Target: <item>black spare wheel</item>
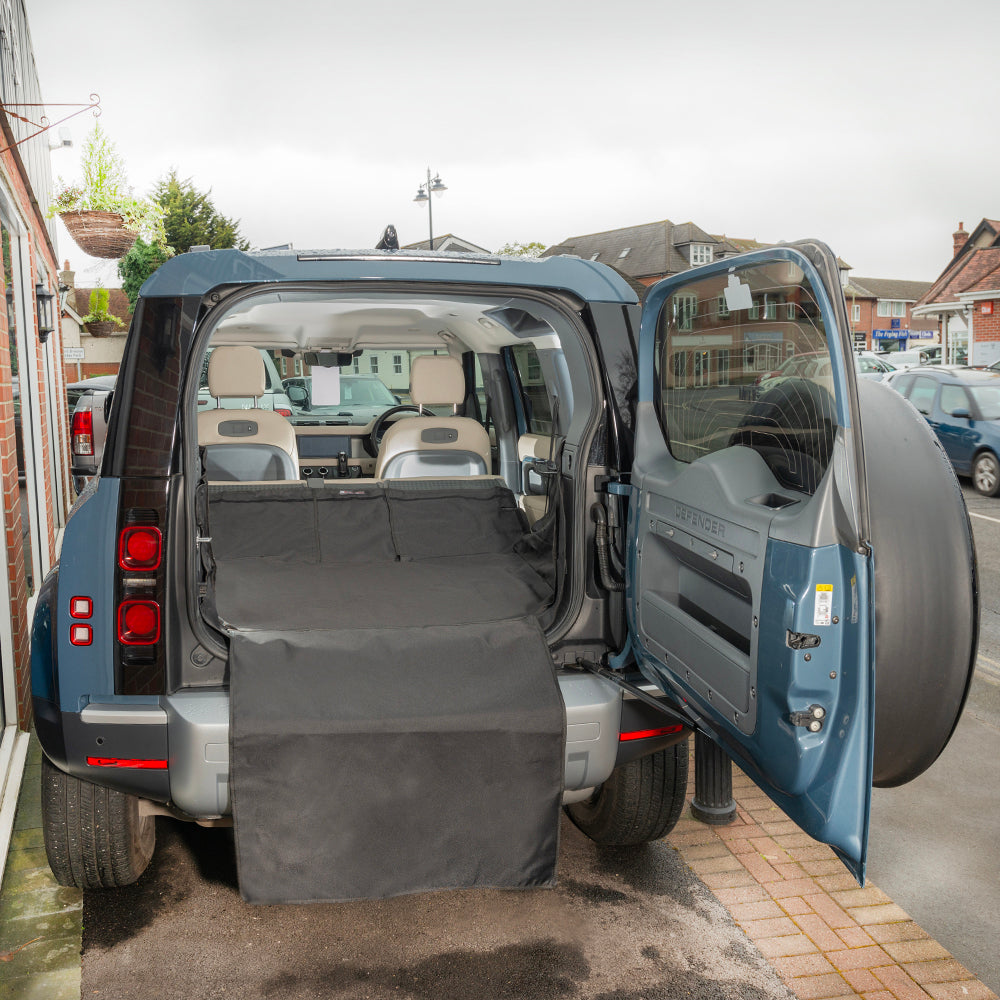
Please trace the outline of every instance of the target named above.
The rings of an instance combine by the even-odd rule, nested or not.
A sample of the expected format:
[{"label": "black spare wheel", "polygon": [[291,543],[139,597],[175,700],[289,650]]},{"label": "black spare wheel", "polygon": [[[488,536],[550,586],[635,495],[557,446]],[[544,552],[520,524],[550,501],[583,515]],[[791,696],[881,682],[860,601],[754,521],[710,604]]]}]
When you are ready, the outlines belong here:
[{"label": "black spare wheel", "polygon": [[897,392],[879,383],[859,378],[858,388],[864,444],[874,570],[875,626],[875,673],[874,786],[891,787],[913,780],[936,760],[953,732],[962,711],[975,664],[978,635],[978,602],[976,560],[971,527],[964,499],[949,460],[924,418]]}]

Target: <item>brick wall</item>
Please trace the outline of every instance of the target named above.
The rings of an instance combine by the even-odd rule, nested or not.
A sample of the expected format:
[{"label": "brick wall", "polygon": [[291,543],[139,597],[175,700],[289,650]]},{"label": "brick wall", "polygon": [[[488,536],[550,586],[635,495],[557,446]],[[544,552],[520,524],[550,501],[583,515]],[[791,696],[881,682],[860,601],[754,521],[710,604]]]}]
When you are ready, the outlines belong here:
[{"label": "brick wall", "polygon": [[[978,342],[993,342],[1000,341],[1000,299],[984,302],[976,302],[973,318],[973,341]],[[992,308],[992,314],[983,314],[982,306],[988,306]]]},{"label": "brick wall", "polygon": [[74,362],[64,363],[63,369],[64,373],[64,379],[67,384],[97,376],[112,375],[117,375],[119,366],[116,364],[103,362],[95,363],[82,362],[78,364]]},{"label": "brick wall", "polygon": [[[6,311],[0,308],[0,489],[3,499],[3,529],[10,600],[9,614],[11,626],[18,725],[28,730],[31,719],[29,650],[30,624],[27,615],[29,585],[24,552],[24,533],[29,521],[22,518],[21,500],[22,488],[18,481],[14,407],[11,385],[10,340]],[[40,543],[45,561],[54,562],[56,529],[54,474],[65,484],[69,484],[68,451],[59,443],[66,440],[65,407],[59,403],[63,380],[58,361],[48,373],[43,346],[38,341],[36,328],[27,331],[28,352],[18,351],[20,369],[33,372],[38,388],[39,427],[33,437],[36,463],[44,470],[39,501],[45,513],[40,519]],[[43,266],[51,288],[59,271],[47,238],[44,221],[38,217],[14,155],[9,151],[0,154],[0,182],[13,202],[28,235],[27,278],[33,290]],[[22,397],[22,423],[25,436],[30,432],[32,400]],[[34,327],[37,305],[33,294],[23,305],[23,315]],[[62,349],[59,329],[50,334],[51,358],[60,359]],[[34,567],[34,588],[41,586],[41,566]],[[48,407],[51,392],[56,425],[52,427]],[[64,485],[63,515],[70,494]],[[0,286],[5,282],[0,268]]]}]

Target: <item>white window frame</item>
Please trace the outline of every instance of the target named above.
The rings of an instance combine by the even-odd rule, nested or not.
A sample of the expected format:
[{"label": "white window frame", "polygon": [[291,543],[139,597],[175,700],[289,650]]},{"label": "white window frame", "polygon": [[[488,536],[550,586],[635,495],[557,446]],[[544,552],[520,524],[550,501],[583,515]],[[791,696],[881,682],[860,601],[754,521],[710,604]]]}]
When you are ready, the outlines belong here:
[{"label": "white window frame", "polygon": [[861,318],[861,305],[856,303],[852,305],[852,322],[860,322]]},{"label": "white window frame", "polygon": [[690,245],[689,258],[691,266],[697,266],[712,263],[714,258],[712,245],[707,244],[693,243]]},{"label": "white window frame", "polygon": [[379,357],[374,353],[369,356],[369,363],[370,373],[374,375],[379,375]]}]

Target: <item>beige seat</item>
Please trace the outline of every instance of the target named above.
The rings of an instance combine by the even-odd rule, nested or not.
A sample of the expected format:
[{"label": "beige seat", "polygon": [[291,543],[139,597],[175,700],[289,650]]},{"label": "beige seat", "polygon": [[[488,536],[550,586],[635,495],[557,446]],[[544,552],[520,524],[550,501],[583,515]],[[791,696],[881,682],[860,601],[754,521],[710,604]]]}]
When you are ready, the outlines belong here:
[{"label": "beige seat", "polygon": [[[198,439],[205,452],[205,475],[211,481],[297,480],[299,475],[296,439],[293,425],[280,414],[256,406],[257,400],[264,395],[266,384],[265,366],[257,348],[249,346],[221,346],[214,349],[210,358],[207,377],[209,392],[216,400],[219,408],[198,412]],[[254,399],[254,409],[224,408],[222,402],[226,398],[249,398]]]},{"label": "beige seat", "polygon": [[[490,467],[490,440],[483,426],[473,419],[454,415],[441,417],[421,414],[415,417],[403,417],[390,427],[382,439],[376,462],[375,478],[398,478],[467,476],[488,474]],[[412,402],[418,406],[445,405],[456,407],[465,400],[465,383],[461,364],[457,359],[444,355],[419,355],[412,362],[410,391]]]}]

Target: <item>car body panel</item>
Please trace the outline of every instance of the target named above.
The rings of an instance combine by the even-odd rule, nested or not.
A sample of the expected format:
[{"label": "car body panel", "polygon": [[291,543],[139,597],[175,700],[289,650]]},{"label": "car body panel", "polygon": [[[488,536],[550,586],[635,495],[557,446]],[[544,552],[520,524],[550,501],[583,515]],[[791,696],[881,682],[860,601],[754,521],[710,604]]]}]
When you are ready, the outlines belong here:
[{"label": "car body panel", "polygon": [[[639,395],[630,538],[629,612],[632,650],[644,673],[680,701],[756,782],[809,834],[832,845],[858,879],[863,880],[873,757],[873,621],[869,584],[871,566],[865,545],[864,486],[857,440],[850,431],[858,426],[856,388],[842,297],[824,273],[832,272],[825,247],[780,248],[689,271],[654,285],[644,305],[639,345]],[[677,460],[671,452],[680,446],[661,430],[654,403],[654,340],[671,304],[694,294],[707,321],[676,341],[697,337],[707,345],[737,323],[735,307],[713,325],[708,311],[716,281],[760,283],[758,268],[780,263],[801,271],[815,295],[827,335],[828,372],[814,382],[812,392],[830,392],[839,430],[831,463],[812,498],[785,490],[788,506],[775,510],[747,498],[775,490],[772,474],[751,447],[724,447],[689,462]],[[731,386],[719,383],[701,400],[685,386],[673,390],[693,420],[732,398]],[[836,524],[831,492],[855,499],[846,531]],[[791,646],[795,635],[810,635],[810,651]],[[822,715],[814,733],[807,716],[817,705]]]}]

